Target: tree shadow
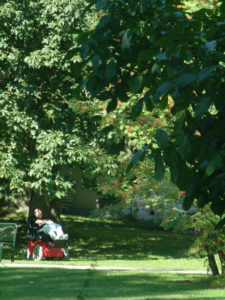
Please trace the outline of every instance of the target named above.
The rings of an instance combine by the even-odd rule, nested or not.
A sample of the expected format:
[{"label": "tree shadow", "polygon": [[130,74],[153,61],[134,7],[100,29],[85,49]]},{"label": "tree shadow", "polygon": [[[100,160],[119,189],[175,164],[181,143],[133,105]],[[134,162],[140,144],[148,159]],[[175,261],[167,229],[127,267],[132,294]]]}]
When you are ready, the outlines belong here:
[{"label": "tree shadow", "polygon": [[[106,222],[97,222],[92,220],[85,222],[74,222],[73,218],[69,218],[64,220],[63,226],[69,235],[69,246],[71,259],[90,260],[124,260],[147,260],[145,259],[157,260],[160,256],[165,259],[173,258],[174,259],[185,258],[188,250],[193,244],[194,238],[185,235],[176,237],[169,232],[159,232],[132,227],[126,227],[126,223],[122,224],[110,224]],[[16,259],[22,259],[21,255],[23,247],[26,243],[26,239],[27,227],[25,221],[19,224],[16,249]]]},{"label": "tree shadow", "polygon": [[[189,275],[165,274],[141,272],[108,271],[86,270],[73,270],[40,268],[1,268],[0,277],[0,298],[9,300],[20,299],[30,299],[34,300],[39,299],[93,299],[128,299],[143,300],[176,299],[177,294],[181,296],[183,300],[191,299],[212,300],[221,300],[225,298],[224,289],[217,287],[211,287],[213,280],[212,276],[200,275]],[[200,294],[203,297],[199,298]]]}]

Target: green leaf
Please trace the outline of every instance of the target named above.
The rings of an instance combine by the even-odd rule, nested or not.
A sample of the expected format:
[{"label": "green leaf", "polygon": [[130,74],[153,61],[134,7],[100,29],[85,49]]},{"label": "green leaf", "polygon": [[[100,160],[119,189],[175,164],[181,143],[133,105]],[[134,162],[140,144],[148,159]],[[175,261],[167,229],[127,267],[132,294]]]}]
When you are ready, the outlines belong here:
[{"label": "green leaf", "polygon": [[98,55],[94,55],[91,59],[91,60],[93,67],[95,70],[98,69],[98,68],[101,63],[100,57]]},{"label": "green leaf", "polygon": [[194,171],[189,167],[187,165],[185,161],[179,160],[178,165],[179,171],[179,175],[176,182],[177,186],[182,190],[188,190],[192,184],[194,179]]},{"label": "green leaf", "polygon": [[216,169],[222,167],[223,163],[223,159],[221,155],[219,154],[217,154],[213,160],[211,160],[206,168],[206,172],[208,176],[212,175]]},{"label": "green leaf", "polygon": [[101,17],[100,21],[97,26],[97,31],[98,29],[102,29],[110,22],[111,18],[111,15],[109,14],[104,15],[103,17]]},{"label": "green leaf", "polygon": [[215,40],[211,41],[207,43],[203,46],[206,51],[209,52],[216,48],[217,44],[217,42],[218,41]]},{"label": "green leaf", "polygon": [[165,82],[158,87],[154,95],[153,94],[153,98],[154,102],[157,102],[159,98],[167,94],[168,94],[168,93],[172,87],[173,85],[171,81],[167,81],[169,82]]},{"label": "green leaf", "polygon": [[80,50],[80,58],[81,56],[82,60],[85,60],[87,57],[89,53],[89,46],[87,45],[83,45]]},{"label": "green leaf", "polygon": [[140,62],[146,62],[150,60],[151,58],[152,60],[153,55],[153,51],[151,50],[144,50],[140,52],[137,59],[139,63]]},{"label": "green leaf", "polygon": [[190,197],[192,196],[188,197],[186,196],[183,201],[183,207],[185,211],[186,209],[186,211],[190,209],[194,200],[194,197]]},{"label": "green leaf", "polygon": [[122,38],[122,48],[127,49],[129,49],[131,44],[132,35],[130,31],[129,30],[125,32]]},{"label": "green leaf", "polygon": [[132,160],[132,161],[134,165],[138,163],[140,159],[141,160],[144,158],[145,152],[146,151],[140,150],[138,151],[133,155]]},{"label": "green leaf", "polygon": [[152,74],[153,74],[159,70],[159,65],[157,63],[153,63],[155,64],[153,65],[151,70]]},{"label": "green leaf", "polygon": [[112,111],[117,107],[117,103],[116,99],[114,99],[110,101],[107,106],[107,113],[111,112]]},{"label": "green leaf", "polygon": [[154,107],[152,100],[152,98],[150,94],[150,92],[146,92],[143,98],[143,100],[145,104],[148,111],[152,111]]},{"label": "green leaf", "polygon": [[173,149],[169,149],[167,154],[166,155],[169,167],[170,167],[171,178],[172,182],[177,183],[177,180],[179,176],[179,158],[177,154]]},{"label": "green leaf", "polygon": [[155,180],[159,181],[162,180],[165,172],[165,168],[163,162],[161,152],[160,150],[157,150],[154,157],[155,163]]},{"label": "green leaf", "polygon": [[139,75],[141,76],[137,76],[131,81],[130,85],[130,89],[133,94],[137,93],[140,90],[142,86],[143,80],[143,76]]},{"label": "green leaf", "polygon": [[109,80],[116,75],[116,65],[114,60],[112,59],[107,65],[106,67],[105,74],[106,79]]},{"label": "green leaf", "polygon": [[143,99],[140,99],[133,108],[131,114],[133,118],[134,118],[138,117],[141,113],[143,108]]},{"label": "green leaf", "polygon": [[161,150],[164,150],[168,143],[168,136],[167,132],[161,129],[157,129],[156,134],[156,140],[157,144]]},{"label": "green leaf", "polygon": [[197,78],[197,76],[195,74],[191,73],[185,73],[183,74],[175,80],[175,84],[179,86],[179,87],[183,87],[190,84],[190,83],[194,82]]},{"label": "green leaf", "polygon": [[206,67],[201,70],[198,75],[198,78],[200,82],[204,80],[209,77],[210,77],[211,74],[214,70],[215,72],[216,66],[209,66],[211,67]]},{"label": "green leaf", "polygon": [[168,104],[168,96],[166,95],[163,97],[162,98],[159,103],[160,109],[164,110],[164,108],[165,110]]},{"label": "green leaf", "polygon": [[177,139],[178,146],[177,150],[179,153],[182,159],[186,160],[189,156],[191,152],[191,144],[187,136],[184,135]]},{"label": "green leaf", "polygon": [[197,118],[199,118],[206,112],[207,112],[210,106],[211,102],[210,98],[206,97],[203,97],[202,99],[201,97],[198,103],[194,112],[194,116]]},{"label": "green leaf", "polygon": [[219,229],[223,228],[223,227],[225,224],[225,217],[217,223],[215,227],[215,229]]}]

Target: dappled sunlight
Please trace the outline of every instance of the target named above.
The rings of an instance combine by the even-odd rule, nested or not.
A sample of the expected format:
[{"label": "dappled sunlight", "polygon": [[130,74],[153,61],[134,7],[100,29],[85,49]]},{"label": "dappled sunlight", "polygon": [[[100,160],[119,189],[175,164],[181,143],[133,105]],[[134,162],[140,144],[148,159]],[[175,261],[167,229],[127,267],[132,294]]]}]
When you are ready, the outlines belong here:
[{"label": "dappled sunlight", "polygon": [[87,299],[97,300],[102,299],[133,299],[137,300],[158,299],[203,299],[220,300],[224,299],[224,291],[220,284],[213,286],[214,279],[210,276],[204,275],[191,275],[163,274],[157,273],[153,274],[145,272],[106,271],[84,270],[44,269],[37,268],[33,269],[19,268],[1,268],[0,277],[0,283],[2,287],[0,297],[8,300],[21,299],[54,299],[63,300],[78,299],[77,295],[86,295]]},{"label": "dappled sunlight", "polygon": [[[193,246],[194,237],[190,236],[178,236],[174,237],[171,233],[167,232],[149,230],[148,228],[144,229],[136,228],[134,224],[124,222],[115,220],[110,225],[107,218],[105,221],[101,219],[72,216],[62,216],[62,221],[65,232],[69,234],[69,253],[70,259],[67,263],[56,258],[50,259],[44,259],[39,263],[44,264],[62,264],[89,265],[93,262],[97,262],[98,265],[103,266],[135,267],[142,268],[157,268],[172,269],[170,268],[182,269],[205,270],[206,268],[198,257],[190,256],[188,249],[193,249],[192,253],[195,253]],[[22,264],[26,262],[22,259],[22,250],[25,244],[26,226],[19,226],[15,260]],[[10,253],[5,251],[4,256],[4,260],[9,258]],[[30,260],[25,263],[33,263],[33,260]]]}]

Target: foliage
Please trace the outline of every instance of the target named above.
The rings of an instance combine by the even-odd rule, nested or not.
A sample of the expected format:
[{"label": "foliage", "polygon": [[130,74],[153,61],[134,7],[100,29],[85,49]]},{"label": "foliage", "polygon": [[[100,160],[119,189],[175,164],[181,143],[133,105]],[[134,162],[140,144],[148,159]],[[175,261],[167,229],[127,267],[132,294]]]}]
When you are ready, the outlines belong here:
[{"label": "foliage", "polygon": [[[162,225],[164,229],[172,229],[177,234],[181,234],[188,231],[196,234],[197,237],[195,243],[195,250],[197,254],[208,256],[208,263],[210,263],[210,257],[218,257],[218,262],[214,261],[213,262],[217,269],[221,270],[221,274],[224,274],[224,263],[225,259],[224,248],[225,242],[224,227],[218,227],[217,225],[224,217],[224,215],[220,217],[220,216],[214,214],[210,209],[209,205],[207,205],[203,208],[197,209],[195,204],[188,213],[178,207],[166,211],[164,219]],[[209,265],[210,269],[213,267]]]},{"label": "foliage", "polygon": [[173,106],[171,112],[176,119],[169,131],[164,129],[157,133],[155,137],[158,147],[151,143],[146,143],[149,151],[155,159],[158,178],[162,177],[166,165],[170,170],[172,180],[180,190],[187,190],[184,202],[185,209],[189,209],[196,198],[199,208],[210,202],[213,212],[222,215],[225,208],[224,191],[224,165],[224,104],[223,97],[224,75],[224,21],[225,3],[214,2],[212,11],[208,8],[186,14],[181,8],[176,1],[140,1],[138,4],[135,0],[125,1],[95,1],[96,7],[102,12],[102,16],[96,28],[89,33],[88,39],[81,49],[81,56],[88,69],[84,76],[85,80],[82,86],[91,97],[96,97],[110,100],[107,106],[108,113],[116,109],[118,101],[126,102],[133,97],[133,106],[134,118],[141,114],[144,108],[152,112],[154,105],[160,106],[161,110],[166,108],[169,98]]},{"label": "foliage", "polygon": [[0,77],[0,124],[1,128],[0,135],[0,176],[1,180],[0,195],[1,201],[13,198],[21,199],[25,196],[33,199],[35,194],[39,196],[39,202],[48,201],[54,199],[59,199],[65,195],[68,190],[76,188],[73,173],[74,167],[78,165],[82,168],[86,165],[94,171],[97,167],[93,159],[98,151],[95,140],[87,139],[94,127],[96,121],[90,117],[89,122],[83,118],[81,112],[76,110],[70,103],[73,94],[74,86],[79,79],[80,60],[79,55],[79,45],[80,33],[85,34],[87,28],[94,25],[97,18],[91,9],[87,12],[89,5],[84,1],[40,1],[36,2],[30,1],[1,1],[0,8],[1,21],[0,26],[0,60],[1,64]]}]

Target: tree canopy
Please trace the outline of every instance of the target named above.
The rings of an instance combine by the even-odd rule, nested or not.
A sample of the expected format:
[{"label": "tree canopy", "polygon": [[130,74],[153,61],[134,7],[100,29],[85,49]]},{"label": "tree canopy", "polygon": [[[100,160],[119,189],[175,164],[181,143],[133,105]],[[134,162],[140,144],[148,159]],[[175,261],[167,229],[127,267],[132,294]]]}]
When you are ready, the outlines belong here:
[{"label": "tree canopy", "polygon": [[146,153],[155,158],[157,177],[162,179],[165,167],[169,167],[172,181],[182,190],[187,190],[184,201],[184,208],[188,210],[196,198],[199,208],[210,202],[213,212],[222,215],[225,209],[225,134],[224,113],[225,109],[224,96],[225,60],[224,51],[224,24],[225,3],[211,2],[213,9],[207,8],[190,13],[182,10],[182,5],[178,5],[178,1],[149,1],[143,0],[138,2],[131,0],[126,2],[118,0],[112,1],[95,1],[96,7],[102,15],[96,27],[90,31],[87,41],[83,45],[80,52],[81,58],[86,62],[88,71],[85,75],[82,85],[92,98],[110,99],[107,108],[108,112],[114,111],[119,101],[125,102],[133,97],[133,117],[140,115],[144,109],[151,111],[157,106],[162,110],[167,107],[169,98],[172,103],[171,113],[176,119],[169,129],[161,128],[156,132],[155,139],[157,146],[153,142],[147,143],[133,160],[137,160]]},{"label": "tree canopy", "polygon": [[[123,193],[127,193],[127,184],[137,183],[138,169],[134,176],[127,173],[145,159],[139,170],[144,174],[145,180],[152,178],[152,165],[155,170],[155,179],[162,180],[166,169],[169,168],[172,180],[180,190],[186,191],[184,206],[187,210],[197,198],[199,208],[210,202],[212,211],[221,215],[225,209],[225,200],[224,97],[224,24],[225,4],[213,1],[194,12],[188,11],[177,1],[156,0],[126,1],[119,0],[73,1],[66,0],[46,1],[6,1],[1,1],[0,12],[1,19],[0,28],[0,127],[0,159],[1,197],[17,197],[21,195],[37,193],[47,200],[64,196],[68,190],[74,188],[73,169],[77,164],[89,174],[100,174],[99,181],[93,183],[101,193],[105,193],[103,178],[111,176],[112,185],[124,183]],[[155,159],[155,165],[146,159]],[[128,165],[122,170],[118,169],[124,164]]]}]

